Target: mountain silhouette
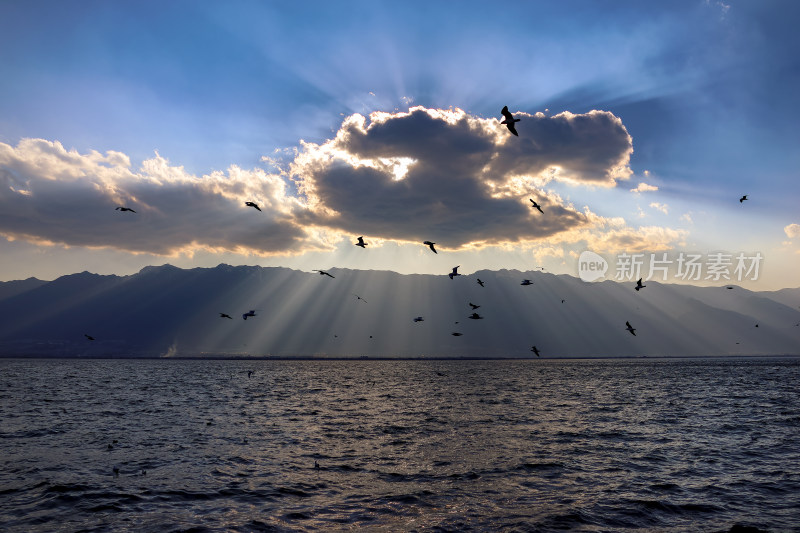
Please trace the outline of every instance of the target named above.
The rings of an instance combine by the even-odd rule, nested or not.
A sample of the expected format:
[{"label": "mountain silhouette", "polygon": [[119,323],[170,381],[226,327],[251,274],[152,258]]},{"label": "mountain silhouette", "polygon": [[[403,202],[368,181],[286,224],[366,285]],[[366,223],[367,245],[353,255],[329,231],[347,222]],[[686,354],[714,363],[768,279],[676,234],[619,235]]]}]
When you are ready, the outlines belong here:
[{"label": "mountain silhouette", "polygon": [[[772,292],[728,291],[723,287],[697,287],[648,281],[648,290],[640,293],[630,290],[630,281],[585,283],[572,276],[535,271],[479,271],[450,280],[447,275],[406,275],[385,271],[329,269],[335,277],[321,284],[318,273],[273,267],[220,265],[213,268],[180,269],[170,265],[147,267],[130,276],[106,276],[82,272],[44,283],[40,280],[0,283],[0,356],[160,356],[166,353],[191,356],[201,355],[398,357],[531,357],[531,337],[547,357],[763,355],[798,354],[800,339],[800,288]],[[483,320],[464,320],[464,301],[480,301]],[[235,316],[257,309],[258,321],[219,320],[220,308]],[[463,338],[451,337],[453,321],[462,321]],[[635,338],[619,326],[630,319],[637,329]],[[533,286],[519,287],[519,279],[533,279]],[[408,317],[424,316],[426,321],[414,324]],[[354,292],[369,301],[369,306],[355,300]],[[98,340],[87,344],[86,331]],[[485,288],[476,283],[477,277],[486,282]]]}]

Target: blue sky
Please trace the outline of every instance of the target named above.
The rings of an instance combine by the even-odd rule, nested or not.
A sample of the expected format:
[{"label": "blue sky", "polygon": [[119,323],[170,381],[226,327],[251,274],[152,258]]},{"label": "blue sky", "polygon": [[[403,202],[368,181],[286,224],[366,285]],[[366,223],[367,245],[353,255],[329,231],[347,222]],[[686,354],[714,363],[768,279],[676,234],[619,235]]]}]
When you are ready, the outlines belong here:
[{"label": "blue sky", "polygon": [[[457,263],[467,270],[545,266],[552,271],[576,275],[577,254],[589,248],[612,260],[621,253],[762,253],[761,278],[740,283],[760,290],[800,285],[799,153],[800,63],[797,33],[800,9],[795,3],[697,0],[658,5],[648,2],[401,2],[165,2],[3,2],[0,10],[0,279],[48,278],[77,271],[129,274],[150,263],[208,267],[219,263],[277,265],[304,269],[341,267],[393,269],[402,272],[445,273]],[[505,104],[521,118],[518,140],[493,129]],[[123,201],[139,207],[136,219],[124,219],[112,208]],[[546,221],[528,209],[531,196],[544,204]],[[439,256],[417,244],[423,237],[441,243]],[[373,244],[365,251],[351,246],[359,234]],[[262,203],[263,217],[242,203],[252,198]],[[491,173],[475,169],[491,163]]]}]

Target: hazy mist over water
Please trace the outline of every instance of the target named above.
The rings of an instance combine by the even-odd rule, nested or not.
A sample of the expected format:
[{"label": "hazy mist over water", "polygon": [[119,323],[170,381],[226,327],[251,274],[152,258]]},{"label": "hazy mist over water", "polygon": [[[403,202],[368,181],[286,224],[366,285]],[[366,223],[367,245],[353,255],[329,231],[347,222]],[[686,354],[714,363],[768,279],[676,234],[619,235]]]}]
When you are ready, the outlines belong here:
[{"label": "hazy mist over water", "polygon": [[774,531],[800,530],[800,359],[422,361],[6,360],[0,360],[0,531],[314,531],[360,529],[375,531],[555,531],[727,531],[736,523]]}]

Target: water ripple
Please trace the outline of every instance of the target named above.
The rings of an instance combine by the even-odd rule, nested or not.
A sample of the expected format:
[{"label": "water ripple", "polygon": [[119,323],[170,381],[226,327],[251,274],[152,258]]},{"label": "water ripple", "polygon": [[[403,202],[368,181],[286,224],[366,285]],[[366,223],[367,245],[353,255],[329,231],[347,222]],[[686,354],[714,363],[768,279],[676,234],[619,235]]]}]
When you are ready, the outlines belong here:
[{"label": "water ripple", "polygon": [[364,529],[372,531],[748,531],[800,531],[800,412],[800,361],[789,359],[732,360],[426,361],[273,361],[0,360],[0,530],[9,532],[82,531],[325,531]]}]

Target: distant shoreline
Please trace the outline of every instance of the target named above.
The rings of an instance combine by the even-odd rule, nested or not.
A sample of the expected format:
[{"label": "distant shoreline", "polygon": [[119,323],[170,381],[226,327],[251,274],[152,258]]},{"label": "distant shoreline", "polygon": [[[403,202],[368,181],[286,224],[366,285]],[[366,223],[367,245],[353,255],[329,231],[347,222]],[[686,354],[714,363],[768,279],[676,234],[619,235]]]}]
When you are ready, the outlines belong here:
[{"label": "distant shoreline", "polygon": [[0,359],[75,360],[178,360],[194,361],[198,360],[221,361],[371,361],[493,361],[590,360],[682,360],[725,359],[789,359],[800,358],[800,354],[730,355],[678,356],[674,355],[654,356],[586,356],[564,357],[485,357],[419,356],[398,356],[392,357],[362,356],[353,357],[335,356],[225,356],[221,355],[207,356],[142,356],[112,355],[92,357],[74,356],[55,356],[28,354],[4,355],[0,354]]}]

